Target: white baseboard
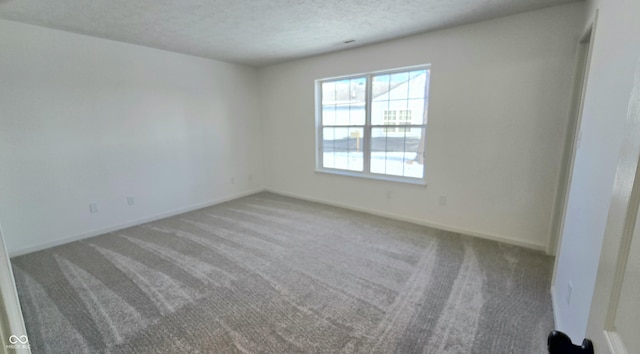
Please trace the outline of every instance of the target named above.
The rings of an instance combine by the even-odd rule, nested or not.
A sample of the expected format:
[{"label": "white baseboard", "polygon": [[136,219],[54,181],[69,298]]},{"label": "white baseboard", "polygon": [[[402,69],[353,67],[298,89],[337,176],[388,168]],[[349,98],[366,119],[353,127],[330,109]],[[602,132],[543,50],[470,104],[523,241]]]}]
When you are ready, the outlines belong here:
[{"label": "white baseboard", "polygon": [[376,210],[367,208],[363,208],[350,205],[317,198],[304,195],[286,192],[266,187],[265,191],[290,197],[324,204],[343,208],[397,220],[448,231],[476,237],[513,245],[544,252],[546,251],[546,245],[514,239],[510,237],[499,235],[479,232],[433,222],[426,220],[412,218],[400,215],[383,212]]},{"label": "white baseboard", "polygon": [[11,251],[9,257],[14,257],[34,252],[72,242],[112,232],[150,222],[207,207],[222,203],[228,201],[264,191],[263,187],[229,195],[209,201],[192,205],[167,212],[151,216],[120,224],[86,232],[48,242]]},{"label": "white baseboard", "polygon": [[607,342],[607,345],[611,353],[612,354],[628,354],[629,352],[626,347],[622,339],[618,333],[614,331],[604,331],[604,335]]},{"label": "white baseboard", "polygon": [[264,191],[290,197],[324,204],[343,208],[412,223],[420,225],[481,238],[518,246],[540,251],[545,251],[545,245],[514,239],[506,236],[484,233],[474,231],[424,220],[407,217],[400,215],[382,212],[373,209],[357,207],[350,205],[304,195],[286,192],[270,188],[258,188],[230,195],[210,201],[197,204],[152,216],[139,219],[129,222],[108,227],[81,233],[76,235],[33,246],[23,248],[10,252],[10,256],[14,257],[22,255],[79,240],[111,232],[169,217],[218,204],[228,201]]}]

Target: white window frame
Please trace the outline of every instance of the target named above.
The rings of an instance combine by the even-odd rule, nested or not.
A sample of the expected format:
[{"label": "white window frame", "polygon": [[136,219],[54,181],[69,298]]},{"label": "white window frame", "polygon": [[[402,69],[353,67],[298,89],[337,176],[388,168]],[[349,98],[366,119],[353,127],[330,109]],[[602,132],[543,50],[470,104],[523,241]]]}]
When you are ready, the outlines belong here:
[{"label": "white window frame", "polygon": [[[419,70],[431,70],[431,64],[421,65],[357,74],[319,79],[315,81],[315,103],[316,155],[316,172],[338,175],[412,184],[426,186],[426,139],[428,121],[421,124],[409,124],[387,125],[383,124],[371,125],[372,83],[372,77],[379,75],[395,74],[403,72]],[[363,151],[363,171],[356,171],[323,167],[323,133],[322,110],[322,83],[332,81],[352,79],[366,77],[365,125],[344,125],[339,127],[344,128],[363,128],[364,132],[362,141]],[[391,175],[370,172],[371,148],[371,133],[374,128],[393,128],[391,127],[416,128],[422,128],[425,141],[422,152],[423,158],[423,169],[422,178]],[[425,86],[425,112],[427,112],[429,105],[429,98],[427,95],[430,83],[430,74],[428,80]]]}]

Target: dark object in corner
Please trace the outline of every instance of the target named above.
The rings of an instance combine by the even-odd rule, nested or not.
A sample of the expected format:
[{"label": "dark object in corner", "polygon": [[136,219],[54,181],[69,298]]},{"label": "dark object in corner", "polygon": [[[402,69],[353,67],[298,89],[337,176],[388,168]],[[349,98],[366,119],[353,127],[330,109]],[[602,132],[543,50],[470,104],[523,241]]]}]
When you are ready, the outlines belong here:
[{"label": "dark object in corner", "polygon": [[558,331],[553,330],[548,336],[548,341],[547,339],[549,354],[594,354],[594,350],[592,342],[588,339],[583,340],[582,346],[573,345],[571,340],[565,333]]}]

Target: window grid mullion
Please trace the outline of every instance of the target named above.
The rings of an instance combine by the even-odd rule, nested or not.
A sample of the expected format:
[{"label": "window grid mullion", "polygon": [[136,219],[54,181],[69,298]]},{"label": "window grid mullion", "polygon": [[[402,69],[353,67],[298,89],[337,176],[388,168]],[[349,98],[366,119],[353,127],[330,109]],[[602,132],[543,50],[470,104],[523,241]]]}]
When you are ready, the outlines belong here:
[{"label": "window grid mullion", "polygon": [[366,76],[366,83],[365,106],[365,125],[363,135],[363,172],[368,174],[370,173],[371,157],[371,138],[372,134],[371,129],[372,87],[372,75],[370,74]]}]

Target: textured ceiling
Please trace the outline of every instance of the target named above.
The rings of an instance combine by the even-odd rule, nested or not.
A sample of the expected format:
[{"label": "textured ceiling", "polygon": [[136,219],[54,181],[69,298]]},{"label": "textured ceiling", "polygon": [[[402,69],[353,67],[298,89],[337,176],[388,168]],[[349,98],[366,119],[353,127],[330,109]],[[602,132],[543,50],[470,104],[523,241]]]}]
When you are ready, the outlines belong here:
[{"label": "textured ceiling", "polygon": [[[226,61],[261,66],[307,56],[339,50],[441,28],[493,18],[570,2],[573,0],[311,0],[60,0],[53,1],[32,0],[0,0],[0,18],[130,43]],[[347,45],[342,42],[352,39],[356,41]]]}]

